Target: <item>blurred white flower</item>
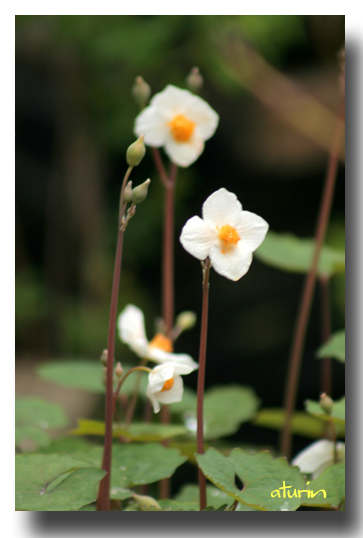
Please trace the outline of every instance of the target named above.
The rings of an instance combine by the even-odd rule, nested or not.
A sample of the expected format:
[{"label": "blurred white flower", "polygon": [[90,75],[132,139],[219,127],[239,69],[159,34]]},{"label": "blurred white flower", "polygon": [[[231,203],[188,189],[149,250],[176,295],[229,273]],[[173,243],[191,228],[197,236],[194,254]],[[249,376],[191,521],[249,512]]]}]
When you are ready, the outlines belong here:
[{"label": "blurred white flower", "polygon": [[134,131],[138,136],[145,135],[144,144],[154,147],[159,147],[163,146],[171,161],[182,167],[187,167],[197,159],[204,150],[204,141],[212,137],[217,127],[219,120],[218,114],[202,99],[186,90],[181,89],[169,84],[163,91],[155,95],[151,100],[149,105],[136,118]]},{"label": "blurred white flower", "polygon": [[189,366],[193,370],[197,369],[199,365],[194,361],[190,355],[186,354],[179,354],[173,353],[173,348],[172,341],[167,337],[160,333],[156,334],[150,342],[147,339],[145,330],[144,315],[142,311],[136,306],[128,304],[118,317],[118,327],[121,340],[125,343],[140,357],[158,363],[164,363],[171,362]]},{"label": "blurred white flower", "polygon": [[235,195],[223,187],[208,197],[202,208],[202,218],[195,216],[188,220],[182,230],[180,240],[184,248],[192,255],[200,260],[204,260],[209,256],[212,265],[218,273],[232,280],[237,281],[247,272],[252,261],[252,253],[258,248],[265,238],[268,228],[266,221],[254,213],[242,210],[242,206]]},{"label": "blurred white flower", "polygon": [[181,376],[191,373],[193,371],[193,367],[185,364],[176,363],[172,362],[168,362],[155,367],[149,374],[149,381],[146,393],[152,404],[155,413],[160,412],[160,403],[165,404],[169,404],[181,401],[183,392],[183,382]]},{"label": "blurred white flower", "polygon": [[[324,439],[314,442],[302,451],[292,460],[291,465],[295,465],[299,467],[301,472],[311,474],[313,479],[317,478],[326,468],[334,463],[334,445],[333,441]],[[337,442],[337,450],[338,462],[345,460],[345,444],[341,442]]]}]

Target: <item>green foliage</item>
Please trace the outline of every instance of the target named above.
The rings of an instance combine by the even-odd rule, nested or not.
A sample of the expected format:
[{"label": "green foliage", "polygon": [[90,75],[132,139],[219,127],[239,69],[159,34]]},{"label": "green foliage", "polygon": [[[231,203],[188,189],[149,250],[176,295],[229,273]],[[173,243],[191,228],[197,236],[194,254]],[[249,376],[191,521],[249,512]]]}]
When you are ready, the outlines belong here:
[{"label": "green foliage", "polygon": [[[113,429],[113,438],[123,437],[131,441],[146,442],[153,442],[160,441],[182,435],[187,433],[187,429],[183,426],[179,425],[144,423],[137,423],[133,422],[128,428],[121,426],[123,425],[114,424]],[[105,432],[105,423],[100,421],[79,419],[78,424],[78,428],[70,433],[74,435],[94,435],[103,436]]]},{"label": "green foliage", "polygon": [[345,364],[345,330],[342,330],[333,334],[329,340],[329,341],[319,348],[317,355],[318,358],[332,357]]},{"label": "green foliage", "polygon": [[[236,432],[242,423],[251,419],[255,414],[260,404],[260,401],[251,387],[234,384],[224,386],[216,386],[206,390],[204,400],[204,438],[207,440],[216,439],[230,435]],[[196,409],[196,394],[189,390],[183,398],[183,401],[171,406],[172,411],[181,413],[185,422],[186,427],[193,433],[195,433]]]},{"label": "green foliage", "polygon": [[[267,452],[262,452],[252,455],[240,449],[234,449],[227,458],[211,447],[204,455],[197,455],[197,460],[205,476],[221,489],[236,500],[258,510],[269,511],[278,511],[283,510],[294,511],[300,506],[301,500],[295,497],[291,498],[283,497],[283,493],[280,489],[283,485],[283,481],[293,489],[302,490],[305,484],[304,478],[297,467],[290,467],[285,458],[274,458]],[[235,484],[235,473],[245,485],[240,491]],[[280,496],[270,496],[276,490],[280,491]]]},{"label": "green foliage", "polygon": [[77,460],[68,455],[58,454],[45,455],[37,454],[16,455],[16,510],[35,511],[74,511],[96,500],[96,486],[106,473],[102,470],[93,468],[86,462]]},{"label": "green foliage", "polygon": [[309,483],[308,488],[315,493],[319,492],[321,490],[325,490],[326,494],[326,498],[322,493],[309,499],[309,495],[305,495],[303,503],[304,506],[314,506],[338,508],[345,496],[345,462],[340,463],[331,465],[323,471],[319,477]]},{"label": "green foliage", "polygon": [[17,447],[21,447],[30,440],[35,445],[41,447],[47,446],[50,442],[51,438],[47,432],[50,429],[62,428],[68,424],[68,420],[62,408],[58,405],[36,397],[21,397],[15,399],[15,443]]},{"label": "green foliage", "polygon": [[305,403],[306,408],[307,412],[325,421],[329,421],[331,416],[334,423],[338,426],[345,426],[345,397],[344,397],[337,401],[334,401],[331,415],[326,414],[321,407],[319,402],[308,400]]},{"label": "green foliage", "polygon": [[[312,263],[315,243],[313,239],[302,239],[289,233],[278,233],[269,231],[263,243],[255,252],[256,257],[261,261],[267,264],[282,270],[290,272],[305,273],[309,272]],[[318,274],[328,276],[344,272],[345,268],[345,255],[344,250],[337,250],[325,244],[321,251],[318,267]]]}]

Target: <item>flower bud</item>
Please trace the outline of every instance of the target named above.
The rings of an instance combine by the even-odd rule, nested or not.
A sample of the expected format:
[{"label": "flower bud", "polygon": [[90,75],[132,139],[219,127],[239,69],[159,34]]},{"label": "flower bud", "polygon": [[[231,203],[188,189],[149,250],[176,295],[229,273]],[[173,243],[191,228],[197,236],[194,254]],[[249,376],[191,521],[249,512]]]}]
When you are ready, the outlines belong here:
[{"label": "flower bud", "polygon": [[176,325],[182,329],[183,330],[187,330],[191,329],[195,325],[197,317],[195,313],[191,311],[186,311],[179,314],[176,319]]},{"label": "flower bud", "polygon": [[134,494],[133,497],[137,504],[139,509],[142,511],[146,511],[151,509],[153,508],[159,510],[161,510],[161,508],[157,501],[153,498],[148,496]]},{"label": "flower bud", "polygon": [[124,192],[124,202],[127,203],[131,202],[132,192],[132,181],[129,181],[126,186]]},{"label": "flower bud", "polygon": [[145,154],[146,150],[143,140],[145,135],[141,135],[139,139],[128,147],[126,154],[126,160],[128,165],[134,167],[139,165]]},{"label": "flower bud", "polygon": [[140,76],[135,79],[135,83],[132,89],[132,94],[136,103],[137,103],[141,110],[146,106],[149,100],[151,93],[151,89],[149,85],[145,82],[141,76]]},{"label": "flower bud", "polygon": [[108,352],[108,351],[106,348],[102,353],[100,358],[101,362],[104,366],[107,366]]},{"label": "flower bud", "polygon": [[116,366],[115,371],[116,376],[121,377],[123,373],[123,369],[120,362],[118,362]]},{"label": "flower bud", "polygon": [[147,179],[146,181],[132,190],[132,195],[131,199],[134,204],[139,204],[144,201],[147,196],[148,192],[148,187],[150,183],[151,179]]},{"label": "flower bud", "polygon": [[320,404],[321,408],[325,411],[325,413],[330,415],[332,413],[333,405],[334,402],[333,401],[326,393],[322,393],[320,396]]},{"label": "flower bud", "polygon": [[200,73],[198,68],[197,67],[193,67],[190,72],[186,79],[187,86],[191,92],[195,93],[199,92],[203,85],[203,78]]}]

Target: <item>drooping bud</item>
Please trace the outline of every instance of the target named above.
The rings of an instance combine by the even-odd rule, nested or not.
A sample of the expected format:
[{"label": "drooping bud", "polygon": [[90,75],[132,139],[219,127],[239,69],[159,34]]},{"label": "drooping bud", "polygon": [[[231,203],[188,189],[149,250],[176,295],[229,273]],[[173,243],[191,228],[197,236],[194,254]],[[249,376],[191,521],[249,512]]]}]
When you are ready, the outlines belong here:
[{"label": "drooping bud", "polygon": [[141,135],[139,139],[128,147],[126,154],[126,160],[128,165],[133,167],[138,166],[145,155],[146,149],[144,143],[144,135]]},{"label": "drooping bud", "polygon": [[132,192],[132,181],[130,180],[127,184],[124,191],[124,202],[127,203],[131,202]]},{"label": "drooping bud", "polygon": [[120,362],[118,362],[116,366],[115,371],[116,376],[121,377],[123,373],[123,369]]},{"label": "drooping bud", "polygon": [[134,204],[139,204],[143,202],[147,196],[148,192],[148,187],[151,181],[152,180],[148,179],[146,181],[132,190],[132,195],[131,199]]},{"label": "drooping bud", "polygon": [[186,79],[187,86],[191,92],[195,93],[199,92],[203,85],[203,78],[200,73],[198,68],[197,67],[193,67],[190,72]]},{"label": "drooping bud", "polygon": [[197,317],[195,313],[191,311],[186,311],[179,314],[176,319],[176,325],[180,327],[183,330],[187,330],[191,329],[195,325]]},{"label": "drooping bud", "polygon": [[134,86],[132,88],[132,94],[136,103],[137,103],[141,110],[146,106],[149,100],[151,93],[151,89],[149,85],[145,82],[141,76],[138,76],[135,80]]},{"label": "drooping bud", "polygon": [[133,497],[137,504],[139,509],[142,511],[146,511],[152,509],[161,510],[161,506],[159,504],[154,498],[147,496],[134,494]]},{"label": "drooping bud", "polygon": [[104,366],[107,366],[108,352],[108,351],[106,348],[102,353],[100,358],[101,362]]},{"label": "drooping bud", "polygon": [[322,393],[320,396],[320,404],[321,408],[325,411],[325,413],[330,415],[332,413],[333,407],[334,402],[333,401],[326,393]]}]

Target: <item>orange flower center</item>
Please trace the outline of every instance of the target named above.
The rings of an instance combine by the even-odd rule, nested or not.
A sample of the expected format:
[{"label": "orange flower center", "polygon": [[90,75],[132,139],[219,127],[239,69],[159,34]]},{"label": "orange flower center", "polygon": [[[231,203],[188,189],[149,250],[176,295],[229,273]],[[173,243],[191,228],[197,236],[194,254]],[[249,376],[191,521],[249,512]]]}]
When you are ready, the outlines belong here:
[{"label": "orange flower center", "polygon": [[221,242],[221,250],[223,254],[228,252],[240,241],[240,237],[238,233],[235,228],[227,224],[223,226],[219,229],[219,233],[218,237]]},{"label": "orange flower center", "polygon": [[196,124],[192,121],[186,118],[184,115],[180,114],[175,117],[172,121],[168,123],[172,135],[177,142],[186,142],[190,139],[193,134]]},{"label": "orange flower center", "polygon": [[173,377],[167,380],[166,380],[163,386],[163,387],[160,392],[168,391],[173,387],[174,383],[174,379]]},{"label": "orange flower center", "polygon": [[157,348],[167,352],[173,353],[173,348],[172,341],[167,337],[160,333],[157,333],[154,337],[150,342],[149,344],[149,348]]}]

